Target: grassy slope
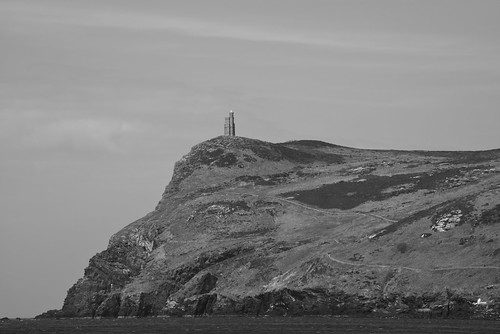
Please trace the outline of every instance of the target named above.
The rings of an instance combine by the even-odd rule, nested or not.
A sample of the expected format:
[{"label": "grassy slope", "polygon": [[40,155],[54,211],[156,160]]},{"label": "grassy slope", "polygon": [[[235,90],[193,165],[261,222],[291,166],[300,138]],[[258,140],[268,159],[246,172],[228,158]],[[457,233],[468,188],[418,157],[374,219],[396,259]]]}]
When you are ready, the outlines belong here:
[{"label": "grassy slope", "polygon": [[[186,300],[208,292],[234,299],[285,289],[297,290],[322,288],[374,298],[427,293],[441,293],[441,303],[446,291],[491,301],[500,298],[500,155],[498,151],[478,152],[416,152],[360,150],[312,141],[299,141],[280,144],[272,144],[244,138],[229,138],[219,137],[198,145],[176,165],[175,174],[156,210],[145,217],[131,224],[113,236],[110,246],[126,243],[140,249],[135,270],[141,270],[120,289],[122,297],[146,293],[159,300],[155,312],[160,312],[166,300]],[[429,227],[445,215],[460,209],[462,216],[457,226],[446,232],[435,232]],[[99,280],[99,274],[85,281]],[[151,242],[151,250],[145,241]]]},{"label": "grassy slope", "polygon": [[[212,195],[226,198],[255,197],[268,201],[280,202],[280,214],[275,218],[274,233],[265,233],[266,237],[272,236],[276,242],[286,243],[291,249],[272,259],[277,273],[285,273],[312,259],[331,260],[330,265],[338,265],[343,261],[345,266],[382,271],[395,270],[399,276],[411,275],[408,284],[410,289],[442,289],[446,287],[473,290],[475,294],[494,296],[498,291],[500,261],[498,255],[500,224],[480,222],[482,213],[500,204],[500,165],[496,152],[477,154],[458,152],[413,152],[357,150],[328,145],[315,147],[309,141],[305,146],[293,142],[287,146],[316,154],[333,154],[343,156],[343,164],[319,162],[287,166],[285,162],[266,169],[261,167],[250,170],[266,180],[280,168],[291,174],[271,186],[247,184],[224,189],[223,193]],[[445,214],[455,209],[461,209],[465,215],[460,224],[447,232],[433,232],[430,227],[439,214]],[[367,237],[381,231],[382,235],[374,239]],[[386,290],[402,288],[388,284]],[[421,238],[422,233],[432,233],[429,238]],[[312,194],[309,198],[301,194]],[[240,282],[238,277],[233,281]]]}]

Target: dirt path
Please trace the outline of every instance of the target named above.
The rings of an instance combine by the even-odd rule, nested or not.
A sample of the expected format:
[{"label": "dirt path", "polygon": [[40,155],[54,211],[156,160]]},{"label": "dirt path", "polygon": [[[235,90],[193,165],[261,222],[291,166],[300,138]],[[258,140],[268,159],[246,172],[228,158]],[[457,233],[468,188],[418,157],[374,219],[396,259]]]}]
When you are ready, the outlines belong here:
[{"label": "dirt path", "polygon": [[[394,223],[399,222],[396,220],[389,219],[379,215],[369,213],[365,213],[357,211],[343,212],[334,212],[326,210],[316,208],[284,198],[279,197],[275,196],[269,196],[271,199],[283,202],[309,210],[325,214],[333,216],[354,214],[357,215],[370,216],[379,219],[383,220],[390,223]],[[260,197],[256,194],[252,194],[236,192],[234,194],[241,196],[245,196]]]},{"label": "dirt path", "polygon": [[396,220],[394,220],[386,218],[382,216],[369,213],[365,213],[357,211],[354,211],[354,213],[361,215],[370,216],[383,220],[387,222],[394,223],[399,222]]},{"label": "dirt path", "polygon": [[496,266],[470,266],[454,267],[450,267],[427,269],[415,268],[402,266],[386,265],[369,264],[359,263],[350,262],[341,260],[334,258],[329,254],[326,254],[329,259],[335,262],[346,265],[365,267],[371,267],[388,269],[403,270],[407,270],[415,272],[430,271],[430,272],[435,271],[459,270],[482,269],[489,269],[500,270],[500,267]]},{"label": "dirt path", "polygon": [[384,265],[371,264],[357,263],[345,261],[334,258],[329,254],[326,254],[329,259],[333,261],[341,264],[354,266],[367,267],[371,267],[389,269],[405,269],[411,271],[417,272],[421,272],[423,270],[421,269],[402,266]]},{"label": "dirt path", "polygon": [[[397,271],[406,270],[416,272],[418,273],[424,271],[435,272],[439,271],[460,270],[482,270],[487,269],[500,270],[500,266],[473,266],[451,267],[427,269],[408,267],[404,266],[386,265],[374,264],[356,263],[333,258],[330,254],[326,254],[330,260],[341,264],[353,266],[366,267],[390,269],[399,270]],[[333,212],[326,210],[319,209],[283,198],[272,196],[273,199],[313,211],[333,216],[341,215],[354,214],[370,216],[389,222],[394,223],[398,221],[392,220],[378,215],[360,212],[356,211],[346,212]]]},{"label": "dirt path", "polygon": [[319,209],[314,208],[300,203],[294,202],[290,200],[282,198],[276,197],[274,197],[274,199],[291,204],[297,206],[310,210],[326,214],[330,215],[334,215],[343,214],[341,213],[335,213],[330,211]]},{"label": "dirt path", "polygon": [[283,198],[274,197],[274,199],[307,209],[310,210],[330,215],[334,216],[337,215],[343,215],[354,214],[358,215],[369,216],[383,220],[387,222],[394,223],[399,221],[395,220],[394,220],[383,217],[378,215],[356,211],[344,212],[333,212],[325,210],[315,208],[296,202]]}]

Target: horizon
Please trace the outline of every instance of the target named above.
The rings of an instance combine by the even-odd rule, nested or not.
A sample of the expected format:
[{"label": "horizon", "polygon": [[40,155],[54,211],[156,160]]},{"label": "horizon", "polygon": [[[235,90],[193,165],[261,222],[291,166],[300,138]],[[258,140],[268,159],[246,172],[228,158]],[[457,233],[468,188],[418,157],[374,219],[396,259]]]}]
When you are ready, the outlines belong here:
[{"label": "horizon", "polygon": [[51,309],[61,308],[68,289],[81,277],[90,257],[106,248],[110,235],[153,210],[172,174],[174,164],[195,144],[223,134],[224,118],[230,109],[235,111],[236,135],[277,143],[305,138],[359,149],[446,151],[479,151],[500,149],[500,112],[500,42],[498,38],[500,2],[493,0],[474,2],[465,0],[373,1],[337,0],[217,1],[101,0],[76,1],[58,0],[5,0],[0,3],[1,34],[0,77],[0,186],[0,316],[29,318]]},{"label": "horizon", "polygon": [[[484,149],[472,150],[463,150],[458,148],[453,150],[436,150],[414,149],[405,149],[383,148],[378,148],[376,147],[368,148],[349,146],[339,145],[335,143],[329,142],[323,140],[313,139],[293,139],[277,142],[270,142],[276,144],[285,144],[289,143],[309,141],[322,143],[336,146],[341,147],[364,150],[385,151],[396,151],[419,152],[482,152],[495,151],[500,150],[500,146],[497,148]],[[237,135],[234,137],[237,137],[254,140],[262,140],[258,138],[246,137]],[[203,140],[199,143],[201,143],[205,141],[209,141],[219,137],[226,137],[223,134],[209,139]]]}]

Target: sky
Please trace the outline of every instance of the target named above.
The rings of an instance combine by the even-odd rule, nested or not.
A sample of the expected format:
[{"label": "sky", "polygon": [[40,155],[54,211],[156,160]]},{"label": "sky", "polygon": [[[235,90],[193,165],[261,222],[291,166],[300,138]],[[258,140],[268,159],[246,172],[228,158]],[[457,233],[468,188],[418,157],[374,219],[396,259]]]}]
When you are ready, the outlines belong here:
[{"label": "sky", "polygon": [[480,150],[500,148],[500,0],[433,0],[209,0],[0,0],[0,317],[32,317],[47,310],[61,308],[67,290],[81,277],[90,257],[106,248],[110,235],[154,209],[172,175],[173,165],[197,143],[223,134],[224,118],[231,109],[235,112],[237,135],[274,142],[302,139],[314,139],[347,146],[365,148],[443,150]]}]

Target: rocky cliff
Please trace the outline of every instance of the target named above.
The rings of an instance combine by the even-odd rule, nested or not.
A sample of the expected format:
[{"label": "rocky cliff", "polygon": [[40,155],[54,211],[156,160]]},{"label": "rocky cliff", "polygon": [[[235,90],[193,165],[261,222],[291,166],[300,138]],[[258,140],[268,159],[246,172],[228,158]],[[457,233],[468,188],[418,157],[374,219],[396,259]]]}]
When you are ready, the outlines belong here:
[{"label": "rocky cliff", "polygon": [[334,314],[435,314],[445,316],[467,316],[498,317],[500,299],[500,151],[461,152],[391,151],[353,149],[315,141],[298,141],[276,144],[240,137],[218,137],[197,145],[175,165],[174,175],[154,211],[127,226],[112,236],[107,249],[91,258],[82,278],[70,288],[59,315],[75,317],[231,314],[265,315]]}]

